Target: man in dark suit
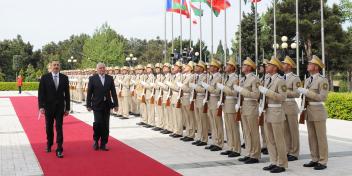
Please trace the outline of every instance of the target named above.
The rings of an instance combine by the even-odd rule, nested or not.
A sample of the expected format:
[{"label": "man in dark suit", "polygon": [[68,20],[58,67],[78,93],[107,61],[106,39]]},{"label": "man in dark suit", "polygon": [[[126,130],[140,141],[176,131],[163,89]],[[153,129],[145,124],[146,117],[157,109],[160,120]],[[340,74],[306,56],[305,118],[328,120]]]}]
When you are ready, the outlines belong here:
[{"label": "man in dark suit", "polygon": [[43,75],[40,80],[39,88],[38,93],[38,103],[41,114],[45,114],[46,127],[47,141],[47,145],[46,152],[51,152],[51,148],[53,144],[54,133],[53,129],[54,119],[56,122],[56,131],[57,135],[56,142],[57,143],[56,156],[59,158],[63,158],[63,117],[68,115],[70,108],[70,102],[69,81],[67,76],[59,73],[60,69],[60,65],[59,61],[52,61],[51,65],[52,71],[47,74]]},{"label": "man in dark suit", "polygon": [[[93,128],[94,132],[93,136],[94,142],[93,147],[95,151],[99,149],[104,151],[108,151],[106,145],[108,141],[109,133],[109,127],[110,111],[113,107],[117,111],[118,104],[117,97],[113,77],[104,73],[106,72],[105,65],[102,63],[97,63],[97,73],[89,78],[87,95],[86,102],[87,106],[87,110],[89,111],[93,110],[94,118]],[[100,140],[100,148],[99,145],[99,138]]]}]

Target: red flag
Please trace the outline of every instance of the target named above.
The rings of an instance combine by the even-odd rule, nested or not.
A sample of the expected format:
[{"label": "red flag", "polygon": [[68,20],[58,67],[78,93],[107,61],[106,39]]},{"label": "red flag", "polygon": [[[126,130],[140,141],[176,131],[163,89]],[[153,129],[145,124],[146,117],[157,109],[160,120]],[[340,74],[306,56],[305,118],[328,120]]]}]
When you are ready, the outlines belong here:
[{"label": "red flag", "polygon": [[251,0],[252,3],[257,3],[261,1],[262,0]]},{"label": "red flag", "polygon": [[196,19],[194,19],[193,18],[192,23],[196,25],[197,24],[198,24]]},{"label": "red flag", "polygon": [[226,0],[213,0],[213,7],[216,9],[223,10],[230,7],[232,5]]}]

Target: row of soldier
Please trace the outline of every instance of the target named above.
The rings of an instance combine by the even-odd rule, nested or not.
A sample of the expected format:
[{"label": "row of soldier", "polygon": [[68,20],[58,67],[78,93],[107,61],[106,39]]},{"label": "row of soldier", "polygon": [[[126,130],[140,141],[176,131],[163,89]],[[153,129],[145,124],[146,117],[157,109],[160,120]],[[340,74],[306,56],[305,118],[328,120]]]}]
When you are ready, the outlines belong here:
[{"label": "row of soldier", "polygon": [[[118,95],[119,107],[117,112],[112,112],[122,119],[127,119],[133,116],[141,116],[141,121],[137,124],[155,130],[186,142],[195,141],[191,144],[198,146],[206,146],[205,149],[212,151],[218,151],[223,150],[226,136],[227,150],[220,153],[229,157],[237,157],[245,155],[237,160],[249,164],[258,163],[262,154],[269,154],[271,164],[263,169],[274,173],[284,172],[288,166],[288,161],[298,160],[300,150],[299,127],[298,118],[300,114],[300,123],[307,122],[308,134],[312,161],[304,165],[304,167],[312,167],[316,170],[321,170],[327,167],[328,152],[326,132],[326,122],[327,114],[323,104],[328,94],[328,81],[319,73],[325,66],[318,57],[314,56],[309,63],[307,70],[311,76],[302,84],[300,78],[292,72],[296,65],[292,58],[286,57],[283,62],[274,57],[269,61],[264,61],[261,71],[265,73],[261,78],[255,75],[256,65],[250,58],[244,60],[241,69],[244,76],[239,75],[236,61],[231,58],[223,69],[220,61],[213,59],[209,65],[203,62],[183,64],[177,61],[173,66],[168,63],[149,64],[145,67],[140,65],[133,68],[127,67],[108,68],[109,74],[114,76],[116,90]],[[69,76],[73,101],[83,101],[87,91],[88,77],[94,74],[94,70],[89,69],[82,71],[65,71]],[[241,133],[243,136],[245,152],[241,152]],[[296,101],[299,97],[302,102],[299,107]],[[285,72],[283,76],[278,75],[279,71]],[[207,144],[210,137],[211,145]]]}]

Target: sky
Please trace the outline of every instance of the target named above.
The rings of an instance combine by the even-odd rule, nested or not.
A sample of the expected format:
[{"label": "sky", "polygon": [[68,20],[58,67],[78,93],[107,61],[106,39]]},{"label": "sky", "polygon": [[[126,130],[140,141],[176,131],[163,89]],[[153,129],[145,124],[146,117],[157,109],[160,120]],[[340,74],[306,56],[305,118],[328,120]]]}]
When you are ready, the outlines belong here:
[{"label": "sky", "polygon": [[[64,40],[68,38],[73,34],[78,35],[82,33],[93,34],[94,30],[106,22],[119,33],[128,38],[155,39],[158,35],[164,40],[164,26],[165,0],[64,0],[0,0],[0,40],[15,38],[19,33],[25,42],[29,42],[33,45],[35,49],[41,49],[42,46],[52,41],[56,42]],[[229,0],[232,6],[227,12],[227,46],[230,48],[232,39],[239,23],[239,9],[238,0]],[[218,17],[214,19],[214,53],[220,40],[224,41],[224,12]],[[210,17],[210,10],[206,5],[202,5],[205,12],[203,19],[203,38],[209,47],[211,46]],[[182,19],[183,39],[189,39],[189,20],[183,17]],[[272,0],[262,0],[258,5],[258,13],[264,13],[266,9],[272,5]],[[180,20],[179,15],[174,14],[174,36],[180,36]],[[167,40],[171,40],[171,13],[167,13]],[[199,24],[197,25],[192,25],[192,40],[199,40]],[[242,10],[246,12],[250,12],[250,4],[245,5],[242,1],[243,6]],[[328,4],[338,3],[338,0],[328,0]]]}]

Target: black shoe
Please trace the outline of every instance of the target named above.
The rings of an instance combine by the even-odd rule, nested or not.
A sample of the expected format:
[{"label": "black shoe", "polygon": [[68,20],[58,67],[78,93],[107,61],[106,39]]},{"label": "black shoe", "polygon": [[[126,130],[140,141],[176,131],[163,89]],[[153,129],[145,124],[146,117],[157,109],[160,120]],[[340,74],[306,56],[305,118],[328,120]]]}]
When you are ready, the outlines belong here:
[{"label": "black shoe", "polygon": [[173,135],[177,135],[173,133],[168,136],[173,137],[175,136]]},{"label": "black shoe", "polygon": [[51,152],[51,146],[47,146],[46,148],[46,152],[49,153]]},{"label": "black shoe", "polygon": [[325,165],[323,165],[319,163],[318,162],[316,166],[314,166],[314,170],[322,170],[327,168],[327,166]]},{"label": "black shoe", "polygon": [[310,161],[310,162],[303,165],[303,167],[314,167],[318,165],[318,163],[316,162]]},{"label": "black shoe", "polygon": [[259,160],[254,158],[251,158],[247,160],[243,163],[246,164],[250,164],[259,163]]},{"label": "black shoe", "polygon": [[245,149],[245,144],[244,142],[241,146],[241,148]]},{"label": "black shoe", "polygon": [[109,151],[109,149],[105,146],[107,145],[101,145],[100,150],[105,151]]},{"label": "black shoe", "polygon": [[231,158],[234,157],[239,157],[240,155],[240,153],[234,152],[233,152],[227,156]]},{"label": "black shoe", "polygon": [[140,122],[138,123],[135,124],[142,126],[140,125],[145,125],[145,123],[143,122]]},{"label": "black shoe", "polygon": [[130,119],[127,117],[122,117],[119,119],[123,120]]},{"label": "black shoe", "polygon": [[196,145],[202,142],[198,140],[194,142],[192,142],[192,145]]},{"label": "black shoe", "polygon": [[99,148],[99,145],[97,141],[94,141],[93,146],[93,148],[96,152]]},{"label": "black shoe", "polygon": [[122,117],[122,115],[116,115],[116,117]]},{"label": "black shoe", "polygon": [[216,146],[214,145],[209,145],[211,146],[206,146],[205,149],[209,150],[213,148],[214,147]]},{"label": "black shoe", "polygon": [[184,136],[186,137],[184,137],[180,138],[180,140],[184,141],[185,140],[189,137]]},{"label": "black shoe", "polygon": [[272,173],[280,173],[285,171],[285,168],[284,167],[280,167],[278,166],[269,171]]},{"label": "black shoe", "polygon": [[205,142],[200,142],[200,143],[195,146],[206,146],[208,144]]},{"label": "black shoe", "polygon": [[228,155],[232,153],[232,151],[226,150],[228,151],[221,152],[220,155]]},{"label": "black shoe", "polygon": [[261,151],[262,154],[264,155],[268,155],[268,149],[266,148],[262,148]]},{"label": "black shoe", "polygon": [[223,149],[221,147],[217,146],[214,147],[209,150],[212,151],[221,151]]},{"label": "black shoe", "polygon": [[250,157],[244,156],[246,157],[239,158],[238,161],[243,162],[244,162],[250,159]]},{"label": "black shoe", "polygon": [[134,114],[135,117],[140,117],[140,114]]},{"label": "black shoe", "polygon": [[150,125],[146,125],[143,127],[148,128],[152,128],[154,126]]},{"label": "black shoe", "polygon": [[56,152],[56,156],[59,158],[63,158],[63,154],[61,150],[57,150]]},{"label": "black shoe", "polygon": [[169,134],[173,132],[166,130],[160,133],[164,134]]},{"label": "black shoe", "polygon": [[182,141],[186,142],[194,141],[194,138],[186,137],[187,138]]},{"label": "black shoe", "polygon": [[271,164],[270,165],[263,168],[263,170],[268,171],[269,171],[275,168],[276,167],[278,166]]},{"label": "black shoe", "polygon": [[161,131],[162,129],[158,127],[155,127],[151,130],[157,131]]},{"label": "black shoe", "polygon": [[163,129],[165,130],[161,130],[160,133],[165,134],[166,134],[167,130]]},{"label": "black shoe", "polygon": [[181,135],[175,134],[173,137],[174,138],[179,138],[183,136]]},{"label": "black shoe", "polygon": [[287,155],[288,162],[289,161],[294,161],[299,159],[295,156],[291,155]]}]

